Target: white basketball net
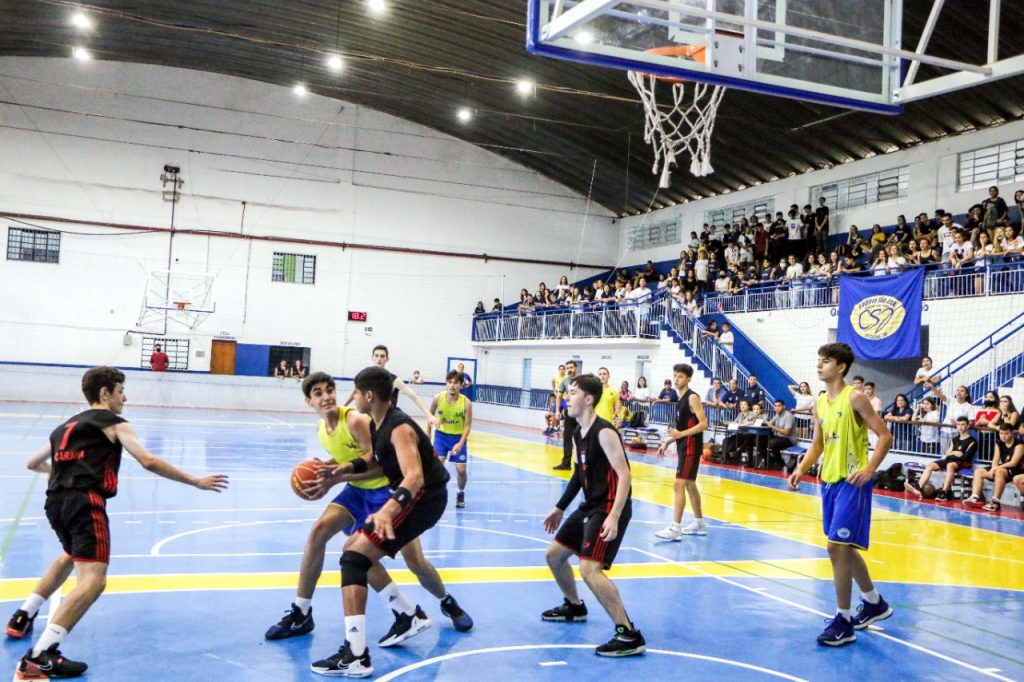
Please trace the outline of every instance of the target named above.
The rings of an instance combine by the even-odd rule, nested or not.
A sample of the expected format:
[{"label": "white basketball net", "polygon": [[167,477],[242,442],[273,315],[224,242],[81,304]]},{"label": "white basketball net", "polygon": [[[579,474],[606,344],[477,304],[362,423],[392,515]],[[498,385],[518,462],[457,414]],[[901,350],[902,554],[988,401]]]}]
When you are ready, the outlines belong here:
[{"label": "white basketball net", "polygon": [[671,82],[671,101],[663,104],[664,108],[659,108],[656,93],[659,79],[656,75],[629,70],[628,77],[640,96],[646,112],[644,140],[653,146],[654,154],[653,174],[660,175],[660,187],[665,188],[669,186],[672,167],[677,165],[677,156],[685,151],[691,158],[690,171],[695,177],[710,175],[713,171],[710,161],[711,139],[718,107],[724,94],[724,87],[698,82]]}]

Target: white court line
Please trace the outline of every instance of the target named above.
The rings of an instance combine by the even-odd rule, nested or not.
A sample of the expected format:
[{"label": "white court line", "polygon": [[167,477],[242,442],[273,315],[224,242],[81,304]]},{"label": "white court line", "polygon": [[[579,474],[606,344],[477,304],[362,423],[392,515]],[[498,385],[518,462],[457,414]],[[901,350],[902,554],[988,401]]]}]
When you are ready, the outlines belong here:
[{"label": "white court line", "polygon": [[568,665],[567,661],[545,661],[537,664],[542,667]]},{"label": "white court line", "polygon": [[[436,663],[470,656],[511,651],[523,651],[543,649],[592,649],[597,645],[589,644],[537,644],[535,645],[522,645],[485,648],[467,651],[449,653],[420,661],[403,667],[377,678],[377,682],[389,682],[407,673]],[[792,682],[808,682],[801,678],[767,668],[733,660],[690,653],[649,648],[645,651],[649,654],[658,654],[713,662],[763,673],[770,676],[788,680]]]},{"label": "white court line", "polygon": [[[119,554],[111,555],[112,559],[144,558],[148,559],[157,558],[165,559],[182,558],[230,558],[237,557],[241,558],[264,557],[285,557],[304,556],[302,551],[296,552],[252,552],[224,553],[162,553],[158,555],[146,554]],[[477,549],[424,550],[424,555],[483,553],[535,553],[545,551],[544,548],[521,548],[511,549],[507,548]],[[340,556],[342,551],[327,551],[326,556]]]},{"label": "white court line", "polygon": [[[307,505],[303,507],[263,508],[233,508],[229,507],[206,509],[182,509],[144,510],[113,512],[108,512],[108,516],[118,516],[170,514],[205,513],[227,513],[250,512],[285,512],[292,511],[306,513],[310,512],[311,506]],[[46,516],[32,516],[30,517],[21,517],[25,520],[44,520]],[[13,522],[15,518],[0,518],[0,522]]]},{"label": "white court line", "polygon": [[296,520],[275,520],[227,523],[222,525],[205,527],[184,532],[169,536],[161,540],[152,546],[150,552],[150,556],[159,556],[161,549],[167,544],[172,541],[183,537],[211,531],[237,528],[243,526],[249,526],[266,525],[288,523],[309,523],[316,519],[298,519]]},{"label": "white court line", "polygon": [[[697,566],[687,564],[647,551],[637,548],[633,548],[638,552],[666,563],[678,565],[738,588],[819,616],[826,619],[835,614],[829,614],[808,606],[754,588],[724,577],[715,575],[701,569]],[[901,639],[869,627],[864,631],[940,659],[958,666],[999,680],[1003,682],[1015,682],[1010,679],[988,671],[989,669],[980,668],[906,640]]]}]

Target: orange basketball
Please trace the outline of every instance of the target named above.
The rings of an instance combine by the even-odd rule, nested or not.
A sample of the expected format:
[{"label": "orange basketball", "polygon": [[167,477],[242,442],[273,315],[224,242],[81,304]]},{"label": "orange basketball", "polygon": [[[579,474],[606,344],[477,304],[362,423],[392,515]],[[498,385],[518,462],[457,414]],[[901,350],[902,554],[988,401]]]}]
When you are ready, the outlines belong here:
[{"label": "orange basketball", "polygon": [[296,495],[303,499],[307,500],[311,499],[303,490],[304,485],[314,481],[318,478],[317,467],[321,465],[320,461],[316,459],[310,459],[301,462],[295,466],[291,474],[291,486]]}]

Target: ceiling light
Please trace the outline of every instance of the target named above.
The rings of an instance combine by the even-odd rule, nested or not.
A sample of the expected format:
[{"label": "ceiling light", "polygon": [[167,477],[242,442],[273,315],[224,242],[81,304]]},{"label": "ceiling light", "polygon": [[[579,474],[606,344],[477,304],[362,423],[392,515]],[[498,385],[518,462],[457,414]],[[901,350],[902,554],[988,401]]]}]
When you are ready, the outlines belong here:
[{"label": "ceiling light", "polygon": [[331,55],[326,58],[325,63],[328,69],[334,72],[340,72],[343,67],[343,62],[342,58],[338,55]]},{"label": "ceiling light", "polygon": [[456,116],[459,122],[463,123],[467,123],[472,120],[473,116],[473,112],[469,108],[465,107],[461,107],[456,111]]},{"label": "ceiling light", "polygon": [[531,81],[523,79],[516,81],[515,86],[517,93],[524,96],[528,96],[534,94],[536,87],[536,85]]},{"label": "ceiling light", "polygon": [[72,51],[72,57],[77,60],[84,61],[91,59],[91,54],[84,48],[75,46]]},{"label": "ceiling light", "polygon": [[387,9],[387,4],[386,0],[367,0],[366,6],[369,11],[374,14],[383,14]]},{"label": "ceiling light", "polygon": [[582,45],[586,45],[592,43],[594,39],[593,35],[587,31],[581,31],[575,35],[576,42]]},{"label": "ceiling light", "polygon": [[297,96],[302,97],[306,95],[308,91],[306,87],[303,83],[297,83],[293,88],[293,93]]},{"label": "ceiling light", "polygon": [[71,15],[70,22],[76,28],[83,30],[87,30],[92,28],[93,21],[84,13],[80,11],[76,11]]}]

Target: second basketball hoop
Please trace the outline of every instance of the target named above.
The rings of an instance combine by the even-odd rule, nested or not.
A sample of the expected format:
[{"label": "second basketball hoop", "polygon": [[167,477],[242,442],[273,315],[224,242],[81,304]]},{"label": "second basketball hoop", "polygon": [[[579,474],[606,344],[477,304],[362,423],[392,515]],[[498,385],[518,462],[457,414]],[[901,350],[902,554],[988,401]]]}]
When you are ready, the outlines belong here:
[{"label": "second basketball hoop", "polygon": [[[660,175],[659,187],[669,187],[672,168],[679,165],[676,157],[684,153],[690,156],[690,173],[699,178],[712,173],[711,157],[711,138],[718,109],[725,89],[721,86],[630,70],[626,74],[640,97],[645,109],[645,141],[652,145],[654,153],[653,174]],[[675,45],[647,50],[649,54],[678,58],[704,63],[707,52],[706,45]],[[662,96],[659,102],[659,87]]]}]

